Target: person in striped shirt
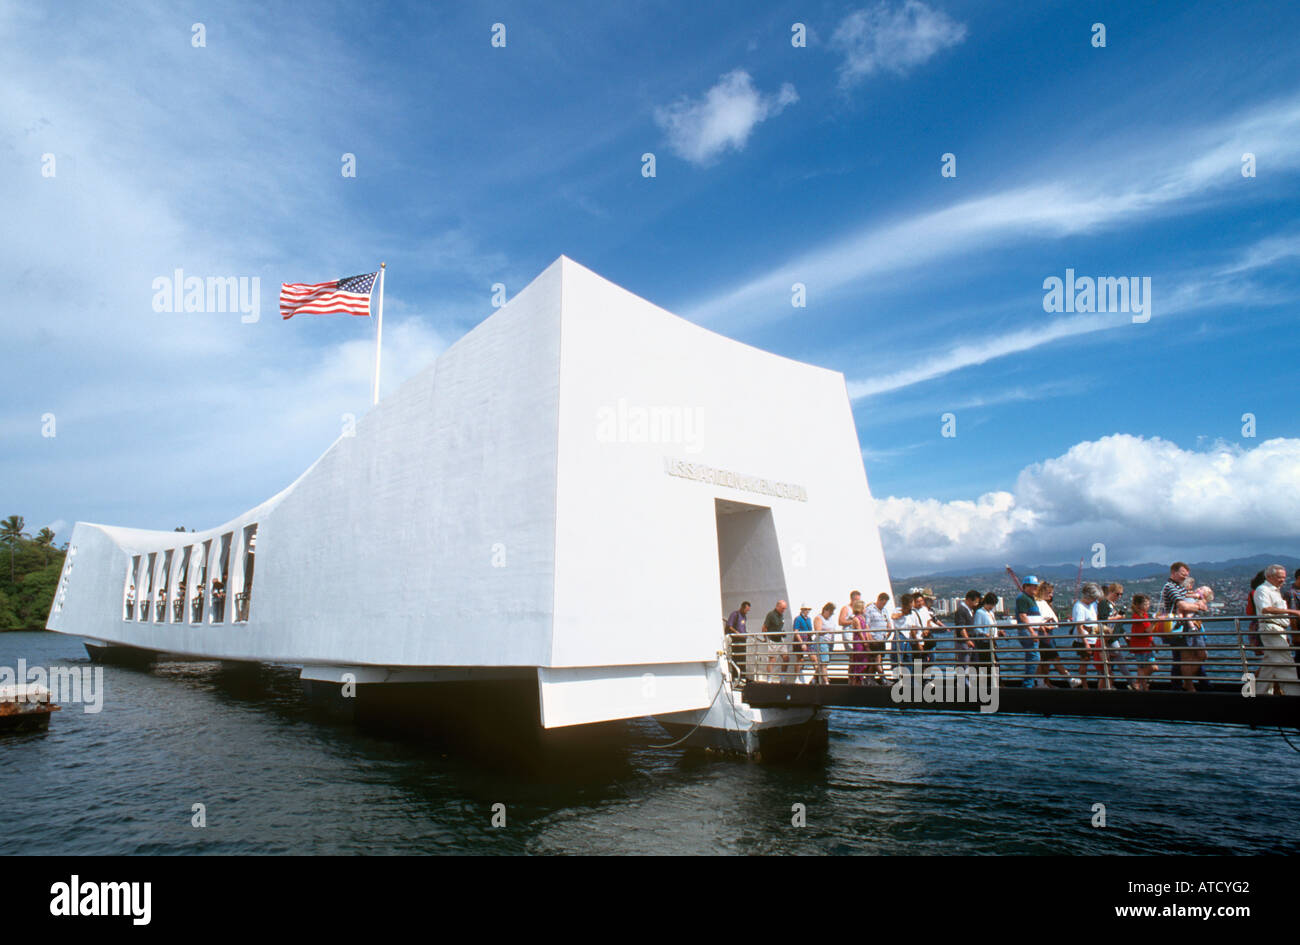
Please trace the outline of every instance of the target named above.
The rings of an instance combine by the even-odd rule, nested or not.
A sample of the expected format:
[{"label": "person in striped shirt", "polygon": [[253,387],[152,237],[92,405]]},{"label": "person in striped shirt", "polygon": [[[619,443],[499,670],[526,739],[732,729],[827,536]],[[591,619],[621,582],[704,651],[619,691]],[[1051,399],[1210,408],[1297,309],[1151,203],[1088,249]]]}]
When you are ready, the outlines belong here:
[{"label": "person in striped shirt", "polygon": [[1190,575],[1190,568],[1183,561],[1171,564],[1169,581],[1164,585],[1161,596],[1162,612],[1168,614],[1174,622],[1174,642],[1171,646],[1171,680],[1176,684],[1180,682],[1184,691],[1196,691],[1195,682],[1196,667],[1205,661],[1206,655],[1201,638],[1190,629],[1188,620],[1182,618],[1208,609],[1208,604],[1191,598],[1185,585]]}]

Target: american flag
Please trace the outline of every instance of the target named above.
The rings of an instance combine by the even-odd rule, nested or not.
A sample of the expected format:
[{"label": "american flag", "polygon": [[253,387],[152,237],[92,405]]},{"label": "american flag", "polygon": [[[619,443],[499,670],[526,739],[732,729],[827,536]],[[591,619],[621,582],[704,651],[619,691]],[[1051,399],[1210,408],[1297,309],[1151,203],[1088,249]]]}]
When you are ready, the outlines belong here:
[{"label": "american flag", "polygon": [[287,283],[282,284],[280,296],[280,308],[283,319],[288,319],[297,314],[347,314],[363,316],[369,315],[370,295],[379,273],[378,271],[315,284]]}]

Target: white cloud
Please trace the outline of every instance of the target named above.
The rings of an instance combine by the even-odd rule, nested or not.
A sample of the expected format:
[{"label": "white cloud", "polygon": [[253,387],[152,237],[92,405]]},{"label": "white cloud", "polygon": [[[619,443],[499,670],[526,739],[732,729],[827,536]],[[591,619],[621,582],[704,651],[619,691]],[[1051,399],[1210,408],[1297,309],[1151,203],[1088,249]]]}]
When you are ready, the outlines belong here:
[{"label": "white cloud", "polygon": [[1104,313],[1054,319],[1029,328],[988,337],[982,340],[954,345],[950,350],[909,365],[900,371],[847,382],[849,396],[854,400],[928,381],[964,368],[985,363],[994,359],[1074,336],[1090,333],[1130,322],[1132,315]]},{"label": "white cloud", "polygon": [[[339,176],[338,154],[362,140],[312,116],[379,112],[377,93],[337,82],[337,75],[359,70],[357,52],[321,24],[305,23],[289,38],[265,25],[274,16],[252,6],[224,18],[225,28],[241,31],[241,42],[218,42],[209,22],[208,49],[190,47],[188,27],[147,4],[133,4],[127,17],[132,42],[103,41],[53,57],[50,36],[114,36],[124,29],[122,10],[86,9],[69,22],[58,8],[4,9],[8,34],[29,40],[4,44],[8,78],[0,87],[0,111],[16,118],[0,128],[0,157],[13,184],[5,205],[14,225],[0,228],[0,252],[13,274],[4,322],[7,342],[25,354],[13,386],[33,393],[0,405],[0,434],[10,448],[0,463],[0,481],[18,484],[25,504],[41,496],[52,509],[36,513],[152,527],[213,525],[273,494],[314,460],[339,434],[342,414],[363,415],[370,406],[375,324],[370,319],[335,317],[281,321],[276,306],[279,280],[317,280],[358,272],[386,257],[392,279],[387,287],[382,393],[387,393],[438,355],[446,343],[431,325],[473,321],[489,313],[487,291],[509,265],[503,253],[483,251],[474,231],[446,224],[425,239],[395,239],[387,224],[340,196],[351,182]],[[245,325],[235,313],[158,313],[151,310],[152,280],[180,268],[188,275],[260,277],[261,321]],[[440,289],[436,303],[417,303],[411,275],[436,276]],[[306,48],[335,64],[337,70],[303,74],[296,51]],[[42,439],[37,418],[47,411],[57,417],[57,438]],[[42,153],[57,155],[57,176],[40,175]],[[274,168],[309,168],[320,157],[321,173],[280,174]],[[435,200],[421,210],[437,218],[454,216]],[[294,135],[281,134],[289,118],[300,124]],[[68,379],[56,385],[35,382],[49,375]],[[175,126],[185,133],[160,135],[157,129]],[[455,287],[478,286],[472,297]]]},{"label": "white cloud", "polygon": [[[104,523],[168,529],[179,523],[201,528],[215,525],[274,495],[317,459],[342,432],[345,414],[360,419],[370,407],[375,334],[370,319],[354,318],[343,323],[356,334],[345,342],[300,350],[295,365],[268,363],[247,367],[239,376],[240,382],[160,392],[151,379],[118,378],[81,384],[62,398],[58,411],[58,452],[47,451],[0,459],[0,480],[39,482],[54,494],[72,497],[91,490],[93,513],[78,517]],[[381,394],[386,395],[433,362],[446,346],[445,340],[419,319],[391,320],[385,318]],[[326,321],[347,316],[301,317],[274,325],[285,335],[331,330]],[[130,414],[130,423],[121,422],[124,400],[149,405],[148,412]],[[65,540],[72,530],[66,525],[59,531]],[[23,436],[35,438],[30,422]]]},{"label": "white cloud", "polygon": [[1250,247],[1234,262],[1218,271],[1220,275],[1230,275],[1269,267],[1280,261],[1300,257],[1300,235],[1288,235],[1264,239]]},{"label": "white cloud", "polygon": [[[904,370],[846,381],[849,394],[853,401],[893,391],[939,378],[963,369],[980,365],[996,359],[1072,338],[1133,324],[1129,313],[1095,313],[1065,317],[1058,316],[1023,329],[972,339],[957,339],[948,350],[910,363]],[[1221,277],[1206,277],[1173,283],[1158,280],[1159,296],[1153,306],[1161,317],[1219,305],[1267,305],[1285,300],[1286,296],[1250,285],[1226,281]]]},{"label": "white cloud", "polygon": [[1054,179],[996,191],[945,207],[864,227],[764,270],[761,274],[687,308],[688,318],[715,326],[725,320],[756,320],[770,310],[789,314],[789,287],[795,280],[816,288],[822,298],[874,276],[936,265],[941,260],[1010,243],[1034,242],[1109,229],[1133,223],[1148,223],[1159,215],[1203,209],[1206,203],[1188,198],[1215,194],[1240,181],[1239,156],[1251,140],[1260,152],[1267,151],[1279,172],[1300,167],[1300,98],[1277,102],[1208,129],[1181,134],[1165,133],[1155,136],[1162,143],[1146,153],[1131,153],[1118,174],[1111,160],[1057,168]]},{"label": "white cloud", "polygon": [[655,108],[655,121],[667,135],[669,144],[673,151],[690,162],[701,165],[709,164],[729,148],[743,150],[755,126],[768,118],[779,114],[785,107],[798,101],[797,93],[791,84],[785,83],[775,95],[763,95],[754,86],[750,75],[741,68],[724,75],[699,101],[683,98],[670,106]]},{"label": "white cloud", "polygon": [[878,71],[889,71],[902,75],[913,67],[923,64],[943,49],[959,44],[966,37],[966,27],[941,11],[936,10],[917,0],[908,0],[900,6],[892,7],[884,3],[852,12],[839,24],[831,38],[831,46],[845,55],[839,71],[841,86],[849,86]]},{"label": "white cloud", "polygon": [[1012,559],[1027,563],[1054,563],[1091,555],[1094,542],[1104,543],[1110,563],[1206,555],[1229,556],[1248,550],[1266,551],[1295,546],[1295,523],[1300,517],[1300,439],[1272,439],[1248,448],[1221,442],[1204,451],[1186,450],[1167,440],[1120,434],[1078,443],[1062,455],[1023,469],[1013,491],[990,492],[974,500],[943,501],[890,496],[875,503],[890,570],[900,574],[956,567],[1000,564]]},{"label": "white cloud", "polygon": [[[1273,103],[1204,130],[1158,136],[1163,144],[1126,162],[1122,179],[1104,162],[1058,170],[1060,179],[1022,185],[965,200],[948,207],[871,225],[768,268],[765,272],[683,309],[688,318],[719,330],[790,315],[789,286],[800,281],[828,301],[873,277],[939,265],[943,260],[1008,244],[1034,242],[1149,222],[1160,215],[1203,209],[1207,200],[1240,180],[1239,157],[1247,141],[1256,141],[1280,171],[1300,167],[1300,97]],[[926,358],[903,372],[848,383],[852,397],[859,398],[940,377],[960,369],[1067,338],[1123,324],[1124,316],[1092,315],[1060,318],[988,339],[954,339],[950,351]],[[1293,257],[1297,251],[1293,236],[1263,240],[1229,268],[1153,287],[1155,313],[1166,314],[1225,303],[1270,304],[1281,299],[1230,277]]]},{"label": "white cloud", "polygon": [[[1024,386],[1004,384],[976,389],[962,388],[958,390],[942,389],[931,395],[914,398],[896,398],[891,401],[888,411],[882,414],[869,413],[858,419],[859,431],[865,441],[873,441],[871,434],[862,434],[863,428],[879,418],[880,422],[892,424],[921,417],[931,421],[950,411],[978,410],[1007,403],[1031,403],[1040,404],[1050,399],[1079,393],[1089,389],[1089,382],[1080,376],[1071,375],[1048,382]],[[900,455],[901,451],[898,447],[873,445],[863,449],[863,457],[869,462],[890,460]],[[909,445],[906,450],[933,446],[933,439]]]},{"label": "white cloud", "polygon": [[[1186,198],[1221,190],[1240,180],[1238,156],[1248,141],[1258,141],[1260,151],[1267,149],[1279,171],[1300,166],[1300,98],[1275,103],[1211,128],[1180,135],[1167,133],[1155,136],[1164,143],[1146,154],[1131,154],[1118,177],[1110,161],[1059,169],[1056,179],[997,191],[940,209],[869,226],[823,245],[695,307],[696,314],[707,319],[758,303],[776,293],[788,309],[788,285],[795,279],[828,292],[880,273],[906,270],[1005,241],[1026,241],[1091,232],[1178,211]],[[1204,205],[1187,203],[1186,209],[1202,209]],[[1075,183],[1083,179],[1094,183],[1086,187]]]}]

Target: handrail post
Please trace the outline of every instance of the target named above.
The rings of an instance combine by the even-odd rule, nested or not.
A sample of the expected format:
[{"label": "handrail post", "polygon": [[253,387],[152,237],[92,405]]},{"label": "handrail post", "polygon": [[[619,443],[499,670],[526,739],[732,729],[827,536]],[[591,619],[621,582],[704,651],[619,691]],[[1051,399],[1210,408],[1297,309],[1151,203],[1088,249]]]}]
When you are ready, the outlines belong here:
[{"label": "handrail post", "polygon": [[1241,657],[1242,671],[1243,675],[1249,673],[1248,663],[1246,657],[1245,647],[1241,632],[1240,623],[1240,618],[1234,618],[1234,627],[1237,637],[1240,659]]}]

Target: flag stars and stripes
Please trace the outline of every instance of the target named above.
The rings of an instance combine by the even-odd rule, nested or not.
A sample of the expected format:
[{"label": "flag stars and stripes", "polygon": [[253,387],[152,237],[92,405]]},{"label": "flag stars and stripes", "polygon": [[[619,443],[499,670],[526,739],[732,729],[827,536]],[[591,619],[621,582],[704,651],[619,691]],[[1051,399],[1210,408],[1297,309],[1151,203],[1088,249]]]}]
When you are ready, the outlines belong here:
[{"label": "flag stars and stripes", "polygon": [[289,283],[282,284],[280,296],[280,308],[283,319],[288,319],[297,314],[346,314],[364,316],[370,315],[370,296],[379,274],[378,271],[315,284]]}]

